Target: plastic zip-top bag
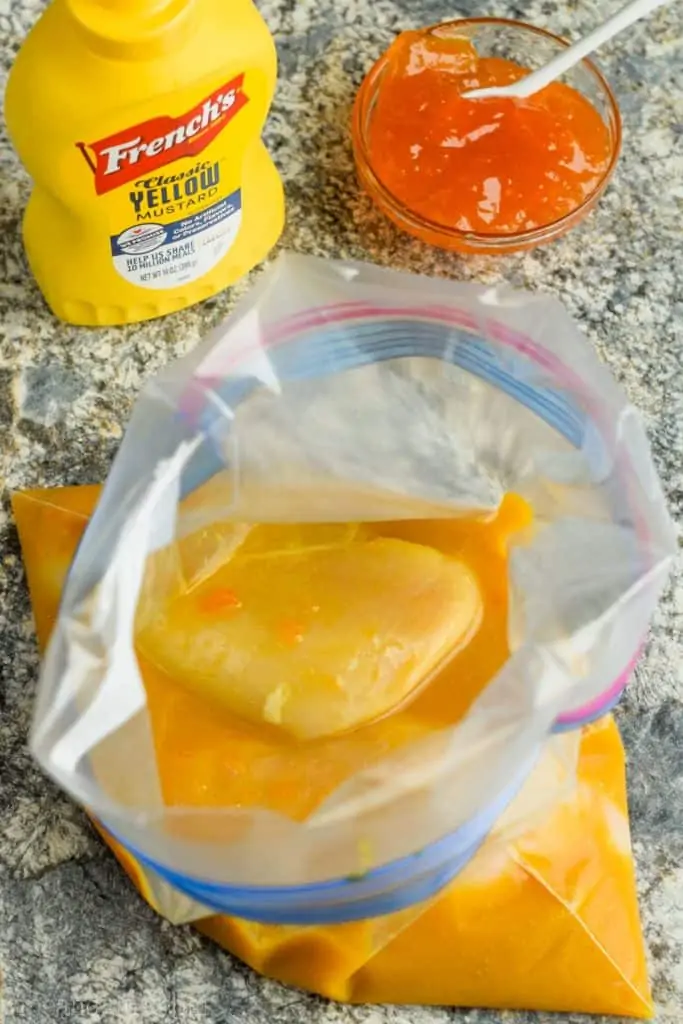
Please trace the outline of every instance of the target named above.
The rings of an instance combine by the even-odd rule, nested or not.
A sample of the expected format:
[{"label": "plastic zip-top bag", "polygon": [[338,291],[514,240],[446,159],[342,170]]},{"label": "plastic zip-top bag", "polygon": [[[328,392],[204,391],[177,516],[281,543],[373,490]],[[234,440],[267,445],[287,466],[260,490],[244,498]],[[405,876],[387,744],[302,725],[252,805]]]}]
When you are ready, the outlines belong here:
[{"label": "plastic zip-top bag", "polygon": [[[185,919],[216,911],[287,926],[347,922],[401,911],[431,898],[466,865],[530,775],[550,734],[597,718],[617,700],[638,655],[672,555],[673,534],[639,418],[562,308],[550,298],[425,279],[355,264],[284,255],[230,318],[186,358],[169,366],[146,386],[71,568],[44,663],[31,742],[40,764],[157,878],[191,901]],[[483,631],[487,639],[476,659],[469,655]]]},{"label": "plastic zip-top bag", "polygon": [[[545,1009],[650,1016],[652,1008],[639,920],[627,818],[623,752],[615,725],[607,715],[594,724],[552,736],[518,794],[498,820],[482,845],[455,878],[432,897],[401,910],[357,921],[301,925],[256,922],[199,907],[113,838],[100,823],[98,829],[148,903],[171,921],[195,920],[196,927],[262,973],[336,999]],[[19,493],[13,499],[39,641],[43,650],[57,616],[60,594],[73,554],[98,499],[99,488],[86,486]],[[208,789],[217,764],[235,768],[235,745],[225,754],[226,723],[201,727],[201,700],[189,691],[183,695],[168,677],[163,682],[163,703],[150,705],[150,716],[158,728],[159,754],[168,742],[179,746],[178,763]],[[339,899],[354,882],[327,886],[347,913],[350,905]],[[309,911],[299,889],[299,909]],[[488,633],[485,621],[477,636]]]}]

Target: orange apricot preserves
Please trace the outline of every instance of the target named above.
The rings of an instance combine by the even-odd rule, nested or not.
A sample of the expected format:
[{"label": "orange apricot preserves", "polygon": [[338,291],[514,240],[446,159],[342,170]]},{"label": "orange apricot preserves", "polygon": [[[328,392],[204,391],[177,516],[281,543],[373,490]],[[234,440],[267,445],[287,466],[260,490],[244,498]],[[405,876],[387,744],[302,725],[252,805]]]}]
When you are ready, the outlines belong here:
[{"label": "orange apricot preserves", "polygon": [[366,142],[369,162],[378,180],[402,206],[426,221],[455,231],[509,237],[551,224],[571,215],[595,193],[608,172],[614,150],[609,128],[596,108],[576,89],[557,81],[528,99],[466,99],[461,93],[478,88],[509,84],[527,74],[529,69],[499,56],[479,56],[469,38],[407,31],[399,36],[386,55],[384,70],[368,120]]}]

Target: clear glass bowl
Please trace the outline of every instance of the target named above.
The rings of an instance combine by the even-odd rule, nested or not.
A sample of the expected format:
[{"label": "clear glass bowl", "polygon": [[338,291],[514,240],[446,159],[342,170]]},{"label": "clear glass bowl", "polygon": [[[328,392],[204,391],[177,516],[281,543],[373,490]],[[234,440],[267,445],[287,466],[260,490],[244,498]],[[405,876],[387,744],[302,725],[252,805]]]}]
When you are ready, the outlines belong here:
[{"label": "clear glass bowl", "polygon": [[[432,221],[410,209],[385,186],[373,169],[368,137],[376,101],[388,66],[388,58],[386,52],[370,70],[359,89],[353,110],[352,129],[354,153],[359,180],[376,204],[398,227],[428,243],[446,249],[479,254],[507,254],[554,240],[579,223],[593,207],[605,189],[615,168],[621,145],[621,119],[614,95],[598,68],[586,58],[563,77],[562,81],[581,93],[596,109],[604,121],[610,139],[610,158],[604,174],[594,189],[575,210],[550,223],[516,233],[499,234],[464,231]],[[550,61],[560,51],[568,46],[568,42],[544,30],[516,21],[491,18],[478,18],[451,21],[425,28],[423,35],[451,35],[469,38],[480,56],[502,57],[534,70]]]}]

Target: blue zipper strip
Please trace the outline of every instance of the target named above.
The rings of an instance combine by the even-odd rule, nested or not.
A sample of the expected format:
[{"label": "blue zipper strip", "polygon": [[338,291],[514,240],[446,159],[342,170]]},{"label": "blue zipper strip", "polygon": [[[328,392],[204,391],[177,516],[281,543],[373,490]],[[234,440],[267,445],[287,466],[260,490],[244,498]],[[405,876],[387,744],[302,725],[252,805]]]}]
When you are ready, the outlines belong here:
[{"label": "blue zipper strip", "polygon": [[418,851],[359,876],[350,876],[307,885],[285,886],[236,886],[213,882],[169,869],[132,846],[104,821],[105,827],[133,856],[172,886],[191,898],[215,911],[269,924],[315,925],[340,923],[376,917],[395,912],[434,896],[461,871],[476,853],[499,818],[519,792],[537,760],[537,751],[494,800],[454,832]]},{"label": "blue zipper strip", "polygon": [[[291,342],[285,342],[265,350],[278,378],[286,382],[335,375],[367,365],[403,358],[433,358],[462,369],[493,385],[536,414],[577,448],[582,446],[586,430],[586,416],[556,389],[535,386],[524,380],[529,363],[523,356],[515,357],[521,373],[512,373],[502,367],[493,348],[468,331],[421,321],[397,320],[384,322],[382,327],[362,321],[351,330],[347,327],[317,330]],[[234,409],[256,388],[264,385],[257,378],[239,375],[235,374],[220,383],[216,391],[223,403]],[[207,405],[197,424],[203,432],[210,436],[219,414],[212,404]]]}]

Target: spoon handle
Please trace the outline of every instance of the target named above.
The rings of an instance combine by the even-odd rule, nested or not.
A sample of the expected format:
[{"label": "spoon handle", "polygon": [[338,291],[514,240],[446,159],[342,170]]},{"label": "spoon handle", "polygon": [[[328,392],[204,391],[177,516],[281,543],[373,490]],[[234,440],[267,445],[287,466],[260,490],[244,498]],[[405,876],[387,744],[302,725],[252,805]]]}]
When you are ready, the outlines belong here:
[{"label": "spoon handle", "polygon": [[474,98],[489,95],[504,95],[522,98],[530,96],[544,88],[618,33],[636,21],[668,2],[670,0],[632,0],[626,6],[583,38],[564,50],[547,64],[504,89],[493,87],[489,89],[475,90],[463,95]]},{"label": "spoon handle", "polygon": [[547,64],[519,82],[524,89],[517,94],[522,97],[532,95],[566,72],[586,56],[601,46],[618,33],[664,4],[669,0],[633,0],[622,9],[586,36],[561,53]]}]

